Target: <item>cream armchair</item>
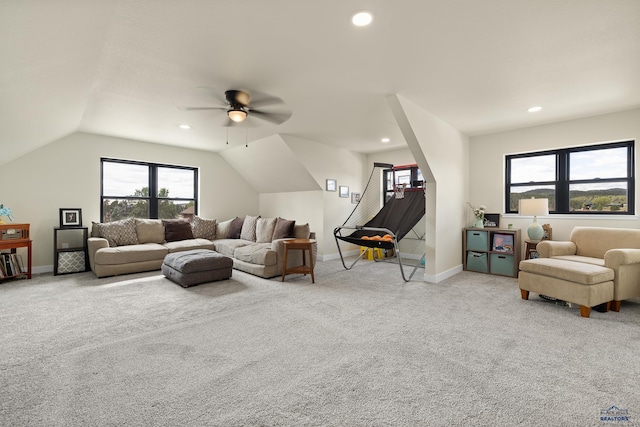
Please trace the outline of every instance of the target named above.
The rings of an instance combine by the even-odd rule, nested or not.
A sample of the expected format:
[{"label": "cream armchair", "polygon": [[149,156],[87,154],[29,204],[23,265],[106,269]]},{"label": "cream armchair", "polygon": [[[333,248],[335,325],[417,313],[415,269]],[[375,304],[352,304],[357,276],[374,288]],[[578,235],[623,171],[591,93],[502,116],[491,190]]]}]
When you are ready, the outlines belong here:
[{"label": "cream armchair", "polygon": [[541,258],[522,261],[520,265],[519,285],[525,300],[529,291],[536,292],[581,305],[581,314],[587,318],[589,314],[587,308],[603,303],[611,294],[611,309],[619,312],[622,300],[640,297],[640,229],[631,229],[596,227],[575,227],[572,231],[569,241],[541,241],[536,247]]}]

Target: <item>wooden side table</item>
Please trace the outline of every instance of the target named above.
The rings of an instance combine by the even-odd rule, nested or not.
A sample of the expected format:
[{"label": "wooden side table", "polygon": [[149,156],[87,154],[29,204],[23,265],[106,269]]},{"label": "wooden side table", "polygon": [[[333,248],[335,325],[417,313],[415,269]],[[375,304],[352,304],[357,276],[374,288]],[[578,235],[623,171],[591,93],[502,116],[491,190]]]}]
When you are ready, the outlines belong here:
[{"label": "wooden side table", "polygon": [[[529,259],[536,258],[538,257],[536,249],[537,245],[541,241],[537,241],[525,240],[525,252],[524,259]],[[535,253],[534,257],[531,253]]]},{"label": "wooden side table", "polygon": [[[316,241],[313,239],[292,239],[283,241],[284,247],[283,272],[282,279],[283,283],[287,274],[310,274],[312,279],[312,283],[315,283],[313,264],[313,245]],[[302,250],[302,265],[291,267],[287,267],[288,250]],[[306,264],[306,260],[305,251],[308,251],[309,259],[309,265]]]}]

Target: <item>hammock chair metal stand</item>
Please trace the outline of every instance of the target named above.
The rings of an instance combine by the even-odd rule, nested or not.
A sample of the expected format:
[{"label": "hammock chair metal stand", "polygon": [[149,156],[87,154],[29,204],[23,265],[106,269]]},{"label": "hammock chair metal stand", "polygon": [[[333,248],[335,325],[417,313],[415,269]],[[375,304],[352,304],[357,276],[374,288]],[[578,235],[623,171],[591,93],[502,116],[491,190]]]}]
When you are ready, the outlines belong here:
[{"label": "hammock chair metal stand", "polygon": [[[366,256],[368,249],[360,252],[360,256],[347,266],[340,244],[341,241],[368,248],[373,248],[373,262],[391,262],[386,259],[377,259],[375,249],[388,250],[394,250],[393,258],[397,259],[402,277],[405,282],[409,282],[417,270],[422,267],[422,263],[425,258],[426,251],[416,265],[406,265],[413,268],[408,276],[406,275],[398,242],[409,233],[424,216],[425,212],[424,188],[420,187],[407,188],[403,185],[399,188],[394,186],[394,196],[375,214],[371,219],[372,211],[376,205],[379,209],[379,195],[370,190],[368,199],[367,192],[376,168],[393,168],[393,165],[381,163],[374,163],[374,167],[366,187],[362,194],[361,199],[343,225],[334,229],[334,236],[340,257],[345,270],[350,270],[362,259]],[[386,234],[391,235],[391,240],[370,240],[370,236],[382,236]],[[371,205],[367,207],[367,200],[371,200]],[[365,218],[371,218],[366,222]]]}]

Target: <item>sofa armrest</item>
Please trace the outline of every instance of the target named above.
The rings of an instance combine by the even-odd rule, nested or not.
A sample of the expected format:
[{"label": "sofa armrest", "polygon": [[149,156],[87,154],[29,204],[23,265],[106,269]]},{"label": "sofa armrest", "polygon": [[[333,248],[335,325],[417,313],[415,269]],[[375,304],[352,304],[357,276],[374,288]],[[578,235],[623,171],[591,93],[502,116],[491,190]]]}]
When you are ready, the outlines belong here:
[{"label": "sofa armrest", "polygon": [[577,250],[575,243],[568,241],[556,241],[544,240],[537,244],[536,249],[540,256],[544,258],[548,258],[556,256],[575,255]]},{"label": "sofa armrest", "polygon": [[614,249],[609,250],[605,253],[604,260],[605,266],[613,269],[618,270],[621,265],[640,263],[640,249],[624,248]]},{"label": "sofa armrest", "polygon": [[87,244],[89,261],[91,269],[95,272],[94,266],[95,258],[95,254],[99,249],[104,248],[108,248],[109,246],[107,239],[96,237],[89,237],[87,240]]}]

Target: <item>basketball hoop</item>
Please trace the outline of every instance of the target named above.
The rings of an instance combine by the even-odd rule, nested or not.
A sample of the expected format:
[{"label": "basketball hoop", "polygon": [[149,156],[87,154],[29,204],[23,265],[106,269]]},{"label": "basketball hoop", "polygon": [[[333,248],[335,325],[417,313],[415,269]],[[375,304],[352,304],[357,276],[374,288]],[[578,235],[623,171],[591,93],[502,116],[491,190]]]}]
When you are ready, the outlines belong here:
[{"label": "basketball hoop", "polygon": [[394,189],[395,197],[396,200],[405,198],[404,197],[404,191],[407,184],[405,183],[401,184],[396,184]]}]

